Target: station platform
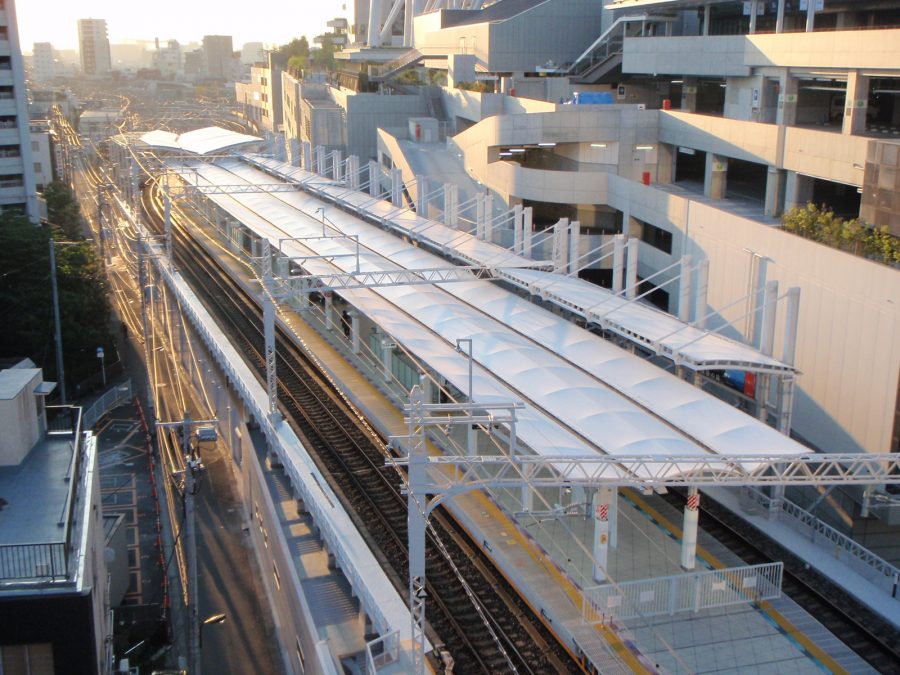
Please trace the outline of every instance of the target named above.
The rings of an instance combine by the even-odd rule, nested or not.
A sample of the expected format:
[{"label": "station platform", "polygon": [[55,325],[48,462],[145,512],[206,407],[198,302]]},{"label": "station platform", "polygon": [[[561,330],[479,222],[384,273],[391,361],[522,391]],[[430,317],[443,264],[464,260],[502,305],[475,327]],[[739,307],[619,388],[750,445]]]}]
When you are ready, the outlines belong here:
[{"label": "station platform", "polygon": [[[492,556],[501,572],[552,630],[558,633],[577,656],[583,655],[601,672],[798,672],[875,672],[806,613],[785,597],[772,602],[596,625],[584,620],[583,593],[591,582],[592,520],[578,514],[545,518],[521,515],[516,522],[514,500],[477,491],[454,498],[445,505]],[[366,363],[355,361],[347,339],[339,329],[329,329],[310,312],[296,313],[282,306],[278,321],[311,354],[374,428],[386,437],[406,435],[408,428],[402,413],[388,398],[403,398]],[[679,574],[680,514],[641,495],[622,490],[618,499],[618,547],[610,552],[609,570],[611,578],[622,581]],[[202,229],[207,248],[245,289],[257,296],[260,287],[253,274],[215,239],[212,231]],[[697,560],[710,569],[743,564],[715,540],[701,533]]]}]

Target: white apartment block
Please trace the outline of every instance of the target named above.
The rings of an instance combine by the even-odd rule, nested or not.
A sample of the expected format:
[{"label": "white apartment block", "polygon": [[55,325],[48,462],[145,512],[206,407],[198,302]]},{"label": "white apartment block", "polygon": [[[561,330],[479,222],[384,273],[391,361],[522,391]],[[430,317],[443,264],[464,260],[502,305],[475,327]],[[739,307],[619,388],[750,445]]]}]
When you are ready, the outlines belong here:
[{"label": "white apartment block", "polygon": [[32,60],[32,75],[34,80],[39,83],[46,83],[52,81],[56,75],[55,56],[52,44],[47,42],[33,43]]},{"label": "white apartment block", "polygon": [[2,6],[6,11],[0,11],[0,209],[18,212],[27,215],[34,223],[38,222],[39,212],[34,175],[23,60],[18,35],[15,7],[15,0],[3,0]]},{"label": "white apartment block", "polygon": [[105,75],[111,71],[111,59],[110,44],[108,38],[106,21],[102,19],[78,19],[79,50],[82,72],[86,75]]}]

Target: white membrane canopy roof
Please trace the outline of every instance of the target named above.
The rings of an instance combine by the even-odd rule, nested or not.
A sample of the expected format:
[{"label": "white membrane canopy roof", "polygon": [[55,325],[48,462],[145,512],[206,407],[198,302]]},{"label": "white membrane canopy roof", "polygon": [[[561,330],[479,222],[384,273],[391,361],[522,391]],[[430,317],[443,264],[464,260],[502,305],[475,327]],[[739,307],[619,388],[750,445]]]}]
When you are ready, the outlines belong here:
[{"label": "white membrane canopy roof", "polygon": [[[518,438],[539,454],[553,457],[590,455],[599,451],[618,456],[701,457],[808,454],[809,450],[766,425],[668,373],[486,280],[439,285],[394,286],[339,291],[348,301],[377,324],[415,360],[426,364],[464,392],[468,389],[468,362],[456,349],[456,339],[471,338],[474,344],[474,399],[479,402],[524,401],[525,409],[518,412]],[[323,202],[304,192],[211,194],[209,198],[288,256],[343,255],[356,251],[351,238],[321,238],[322,223],[312,214]],[[451,264],[349,214],[332,208],[328,219],[347,237],[360,236],[360,270],[432,268]],[[198,163],[183,174],[217,185],[238,185],[244,182],[271,182],[271,177],[235,159],[211,164]],[[354,270],[356,258],[337,257],[330,260],[306,259],[302,267],[312,275]],[[289,237],[314,237],[304,241],[280,241]]]},{"label": "white membrane canopy roof", "polygon": [[140,141],[150,148],[166,151],[174,151],[200,155],[219,152],[251,143],[262,142],[261,138],[232,131],[218,127],[213,126],[195,130],[181,134],[177,134],[161,130],[155,130],[144,134],[140,137]]}]

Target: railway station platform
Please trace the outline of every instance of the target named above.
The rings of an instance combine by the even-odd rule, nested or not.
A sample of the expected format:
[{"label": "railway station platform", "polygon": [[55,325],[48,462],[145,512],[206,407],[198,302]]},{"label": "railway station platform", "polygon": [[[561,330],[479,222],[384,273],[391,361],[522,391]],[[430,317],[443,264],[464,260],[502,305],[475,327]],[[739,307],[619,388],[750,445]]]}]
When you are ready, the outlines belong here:
[{"label": "railway station platform", "polygon": [[[455,498],[446,505],[471,534],[490,553],[506,578],[513,584],[545,623],[563,637],[578,656],[582,655],[601,672],[798,672],[875,672],[786,597],[757,605],[746,605],[602,623],[585,620],[584,593],[591,585],[592,521],[582,513],[516,516],[516,499],[476,492]],[[390,386],[371,363],[358,360],[342,331],[328,326],[312,312],[281,311],[278,322],[314,357],[370,423],[385,437],[405,435],[408,426],[392,399],[402,398],[405,392],[387,391]],[[678,564],[681,532],[678,512],[658,500],[622,490],[618,498],[618,544],[609,557],[610,575],[617,583],[682,574]],[[259,296],[260,286],[255,274],[222,245],[214,228],[201,226],[199,231],[207,249],[251,295]],[[743,562],[714,540],[701,533],[697,557],[705,569],[739,566]]]}]

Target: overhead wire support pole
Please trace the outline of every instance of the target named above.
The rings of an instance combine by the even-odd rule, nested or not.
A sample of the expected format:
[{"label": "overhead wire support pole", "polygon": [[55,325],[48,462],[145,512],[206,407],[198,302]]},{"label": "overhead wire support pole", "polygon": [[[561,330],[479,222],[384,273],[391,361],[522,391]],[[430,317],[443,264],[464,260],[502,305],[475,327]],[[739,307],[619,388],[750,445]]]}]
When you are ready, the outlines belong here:
[{"label": "overhead wire support pole", "polygon": [[51,286],[53,306],[54,324],[54,338],[56,350],[56,355],[57,377],[59,382],[61,403],[67,406],[67,400],[64,369],[59,304],[55,250],[55,242],[52,237],[49,240],[49,253]]},{"label": "overhead wire support pole", "polygon": [[269,418],[274,422],[280,421],[280,415],[278,409],[275,334],[275,309],[274,300],[272,296],[273,282],[271,245],[266,237],[263,241],[262,264],[262,293],[264,332],[264,348],[266,368],[266,376]]}]

